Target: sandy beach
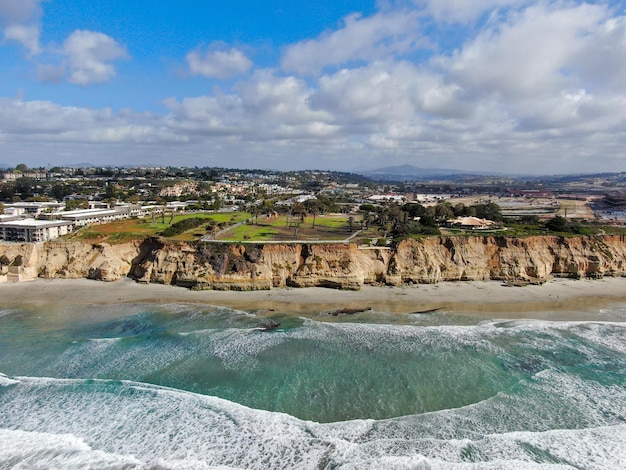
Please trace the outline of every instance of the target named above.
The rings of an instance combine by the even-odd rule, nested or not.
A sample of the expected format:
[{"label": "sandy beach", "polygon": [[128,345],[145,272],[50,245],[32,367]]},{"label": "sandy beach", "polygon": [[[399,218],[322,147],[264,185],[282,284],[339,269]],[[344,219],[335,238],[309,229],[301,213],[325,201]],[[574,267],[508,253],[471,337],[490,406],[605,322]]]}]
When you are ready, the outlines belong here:
[{"label": "sandy beach", "polygon": [[294,313],[300,314],[345,308],[366,309],[396,313],[418,313],[438,309],[457,313],[492,314],[507,318],[546,318],[562,320],[574,319],[569,312],[576,312],[577,317],[587,310],[592,315],[601,308],[626,301],[626,278],[606,278],[598,280],[581,280],[555,279],[544,284],[519,287],[506,286],[497,281],[475,282],[451,282],[401,287],[382,287],[366,286],[359,291],[344,291],[322,288],[282,289],[243,292],[225,291],[192,291],[181,287],[153,284],[140,284],[128,279],[109,283],[84,279],[68,280],[37,280],[14,284],[0,283],[0,307],[25,305],[37,306],[71,304],[99,305],[129,303],[199,303],[225,306],[242,310]]}]

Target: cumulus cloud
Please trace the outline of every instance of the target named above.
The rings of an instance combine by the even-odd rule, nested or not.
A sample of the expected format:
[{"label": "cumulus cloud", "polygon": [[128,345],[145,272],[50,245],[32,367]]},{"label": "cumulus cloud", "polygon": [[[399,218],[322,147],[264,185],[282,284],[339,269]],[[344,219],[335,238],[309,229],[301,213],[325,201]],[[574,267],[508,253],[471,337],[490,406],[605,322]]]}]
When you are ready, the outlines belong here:
[{"label": "cumulus cloud", "polygon": [[512,7],[519,7],[531,3],[531,0],[482,0],[478,1],[456,0],[413,0],[417,5],[423,7],[435,20],[452,23],[456,22],[461,23],[468,23],[475,20],[485,13],[498,9],[504,9]]},{"label": "cumulus cloud", "polygon": [[597,93],[605,90],[626,92],[626,50],[626,17],[610,17],[600,23],[589,33],[579,39],[579,44],[570,61],[569,68],[576,71],[579,78],[592,90]]},{"label": "cumulus cloud", "polygon": [[17,99],[0,98],[0,126],[5,136],[16,136],[21,140],[54,142],[97,143],[149,143],[178,142],[186,140],[185,136],[178,135],[165,128],[156,116],[144,113],[134,113],[126,111],[115,113],[109,108],[97,110],[70,106],[63,106],[47,101],[25,101]]},{"label": "cumulus cloud", "polygon": [[598,132],[599,126],[615,126],[626,118],[616,105],[623,101],[626,88],[622,79],[626,71],[626,23],[624,17],[611,16],[611,11],[605,5],[575,4],[554,4],[535,5],[508,15],[503,22],[491,25],[449,57],[441,57],[433,61],[448,82],[456,84],[460,91],[457,95],[463,103],[476,109],[487,103],[498,109],[504,120],[514,124],[514,129],[521,132],[543,132],[546,139],[569,137],[577,138],[590,132]]},{"label": "cumulus cloud", "polygon": [[0,3],[0,18],[3,23],[8,24],[21,24],[29,22],[38,17],[41,13],[41,6],[42,0],[2,0]]},{"label": "cumulus cloud", "polygon": [[0,2],[0,25],[2,25],[4,37],[6,41],[15,41],[21,44],[29,51],[30,55],[38,55],[41,51],[39,40],[41,27],[39,21],[41,14],[41,0],[4,0]]},{"label": "cumulus cloud", "polygon": [[248,81],[239,83],[236,87],[236,93],[186,98],[181,101],[172,98],[165,100],[164,104],[172,113],[168,118],[169,125],[177,129],[199,135],[222,135],[257,141],[291,139],[305,139],[310,137],[329,136],[335,132],[336,128],[331,122],[331,117],[327,112],[312,109],[308,102],[311,92],[305,82],[294,77],[279,77],[266,70],[262,70],[255,73]]},{"label": "cumulus cloud", "polygon": [[128,58],[127,49],[109,36],[103,33],[83,30],[76,30],[64,41],[62,52],[67,57],[70,75],[68,80],[73,83],[81,85],[88,85],[103,82],[108,80],[116,75],[115,68],[108,62],[122,58]]},{"label": "cumulus cloud", "polygon": [[[68,80],[72,83],[84,85],[106,81],[115,75],[115,69],[109,62],[116,59],[129,57],[126,49],[112,38],[102,33],[90,31],[76,30],[65,40],[61,48],[42,47],[40,43],[41,28],[40,19],[42,15],[42,0],[0,0],[0,23],[5,41],[13,41],[22,44],[29,52],[29,60],[45,51],[49,62],[55,60],[62,63],[53,64],[47,63],[37,63],[37,78],[43,81],[59,82],[66,74],[69,68],[69,75]],[[61,62],[59,56],[63,58]]]},{"label": "cumulus cloud", "polygon": [[314,39],[303,41],[290,46],[285,50],[281,63],[283,70],[303,74],[311,74],[319,72],[328,66],[336,66],[357,61],[369,61],[393,57],[399,54],[403,54],[416,48],[420,40],[418,16],[416,11],[396,11],[392,12],[381,12],[369,17],[363,17],[356,13],[345,18],[343,27],[335,31],[325,33]]},{"label": "cumulus cloud", "polygon": [[[279,68],[250,71],[253,63],[238,49],[216,43],[187,54],[190,73],[221,79],[241,75],[236,84],[201,95],[165,99],[163,115],[67,107],[48,102],[8,100],[0,101],[0,125],[3,148],[20,156],[26,147],[47,155],[50,148],[71,152],[71,144],[99,155],[116,145],[116,156],[126,152],[155,163],[170,157],[169,146],[176,146],[176,156],[185,164],[288,168],[327,167],[346,169],[397,163],[504,171],[585,171],[585,166],[600,169],[589,157],[605,156],[603,169],[619,168],[626,138],[626,16],[601,2],[488,0],[481,2],[397,0],[370,17],[349,16],[338,29],[286,48]],[[77,31],[60,48],[65,64],[39,66],[38,73],[42,79],[58,80],[68,73],[73,83],[96,83],[114,76],[111,62],[127,55],[123,46],[101,32]],[[421,33],[426,26],[440,34],[430,35],[435,47],[422,54]],[[463,40],[450,49],[442,32],[456,31]],[[497,9],[487,20],[457,29],[450,22],[471,22]]]},{"label": "cumulus cloud", "polygon": [[376,127],[384,123],[395,124],[402,122],[412,122],[422,119],[425,114],[452,117],[463,117],[467,111],[460,106],[456,95],[459,90],[458,85],[446,83],[441,77],[421,69],[408,62],[400,62],[395,64],[377,63],[356,69],[344,69],[334,74],[321,77],[318,88],[309,100],[316,109],[323,109],[336,116],[340,116],[342,121],[368,123]]},{"label": "cumulus cloud", "polygon": [[572,82],[574,78],[567,70],[572,64],[572,59],[585,41],[585,37],[598,29],[606,14],[605,7],[584,4],[569,8],[557,8],[541,6],[534,6],[510,16],[506,22],[483,32],[450,59],[447,65],[454,78],[463,83],[465,87],[479,93],[498,93],[511,98],[541,97],[547,93],[557,93]]},{"label": "cumulus cloud", "polygon": [[194,75],[200,75],[208,77],[224,79],[245,73],[252,67],[253,63],[239,50],[235,48],[231,48],[228,50],[217,50],[216,48],[221,46],[218,43],[210,46],[205,50],[195,50],[188,53],[186,57],[190,72]]},{"label": "cumulus cloud", "polygon": [[39,43],[40,29],[38,25],[25,25],[13,24],[4,28],[4,35],[7,40],[11,40],[19,42],[27,49],[28,49],[31,55],[38,55],[41,51],[40,45]]}]

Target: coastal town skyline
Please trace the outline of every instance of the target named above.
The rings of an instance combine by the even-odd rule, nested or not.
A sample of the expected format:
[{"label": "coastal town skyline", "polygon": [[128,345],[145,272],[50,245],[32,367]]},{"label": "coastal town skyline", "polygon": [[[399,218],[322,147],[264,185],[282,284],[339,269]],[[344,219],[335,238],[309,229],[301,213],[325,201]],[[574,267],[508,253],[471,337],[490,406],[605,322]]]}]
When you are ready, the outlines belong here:
[{"label": "coastal town skyline", "polygon": [[140,6],[119,1],[35,0],[1,0],[0,5],[0,62],[4,70],[0,93],[0,162],[38,167],[79,164],[216,166],[286,170],[315,169],[355,171],[402,165],[484,172],[551,174],[626,170],[623,150],[626,138],[626,89],[623,78],[626,71],[626,19],[623,2],[495,0],[473,3],[450,0],[404,0],[325,2],[249,2],[241,0],[217,5],[194,1],[173,5],[168,2]]}]

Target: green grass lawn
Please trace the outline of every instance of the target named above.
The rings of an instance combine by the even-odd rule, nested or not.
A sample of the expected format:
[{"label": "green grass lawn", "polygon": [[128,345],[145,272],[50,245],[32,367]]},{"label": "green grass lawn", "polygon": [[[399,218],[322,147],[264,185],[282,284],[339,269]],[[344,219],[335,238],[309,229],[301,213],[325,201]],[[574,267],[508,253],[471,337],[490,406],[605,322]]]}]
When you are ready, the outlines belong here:
[{"label": "green grass lawn", "polygon": [[[349,215],[339,214],[329,214],[317,217],[313,228],[313,217],[309,215],[300,224],[296,238],[294,226],[289,226],[286,215],[269,218],[259,218],[257,224],[252,224],[250,214],[241,212],[231,213],[210,213],[178,214],[172,220],[172,224],[188,218],[202,218],[207,220],[206,224],[191,229],[169,239],[183,241],[195,241],[206,235],[210,220],[229,226],[247,220],[248,222],[226,231],[219,239],[225,241],[261,241],[314,240],[325,241],[346,239],[360,227],[358,216],[354,216],[354,222],[351,232],[348,221]],[[151,217],[118,221],[112,223],[85,227],[63,238],[91,243],[107,242],[112,243],[121,243],[156,236],[170,226],[170,216],[165,216],[165,224],[158,214],[153,224]],[[561,234],[550,232],[540,225],[506,223],[507,230],[498,232],[466,232],[444,229],[442,234],[465,236],[492,235],[497,236],[522,237],[540,235],[553,235],[578,236],[574,234]],[[591,234],[626,234],[626,228],[611,226],[589,225]],[[382,232],[374,225],[369,229],[361,233],[357,242],[366,243],[382,236]]]},{"label": "green grass lawn", "polygon": [[236,227],[218,238],[225,241],[241,241],[245,240],[256,241],[281,241],[298,239],[299,240],[342,240],[348,238],[352,233],[360,228],[356,216],[351,232],[349,227],[348,216],[341,214],[334,215],[317,216],[315,222],[315,227],[313,227],[313,216],[307,216],[304,221],[300,223],[297,238],[293,224],[293,219],[287,219],[285,215],[269,218],[259,218],[258,223],[249,223]]},{"label": "green grass lawn", "polygon": [[[118,221],[107,224],[96,225],[85,227],[68,236],[67,239],[89,242],[96,242],[121,243],[136,240],[140,240],[157,235],[170,226],[170,216],[166,215],[164,224],[160,215],[156,215],[153,224],[151,216],[140,219],[131,219]],[[176,215],[172,220],[172,224],[188,218],[200,218],[207,219],[207,224],[211,219],[218,223],[233,224],[249,218],[249,214],[241,212],[231,213],[201,213]],[[170,239],[190,241],[206,234],[206,225],[192,229]]]}]

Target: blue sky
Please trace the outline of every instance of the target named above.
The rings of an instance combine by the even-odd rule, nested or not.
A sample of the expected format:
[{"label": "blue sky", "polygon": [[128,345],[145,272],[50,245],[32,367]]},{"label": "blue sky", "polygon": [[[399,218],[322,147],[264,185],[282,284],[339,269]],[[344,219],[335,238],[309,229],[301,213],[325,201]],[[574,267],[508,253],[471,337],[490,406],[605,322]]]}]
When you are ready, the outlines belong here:
[{"label": "blue sky", "polygon": [[626,170],[626,15],[624,2],[560,0],[441,0],[247,1],[211,2],[194,0],[137,2],[114,0],[0,0],[0,164],[39,166],[90,163],[101,165],[184,165],[287,169],[323,169],[354,170],[409,163],[419,167],[544,174]]}]

